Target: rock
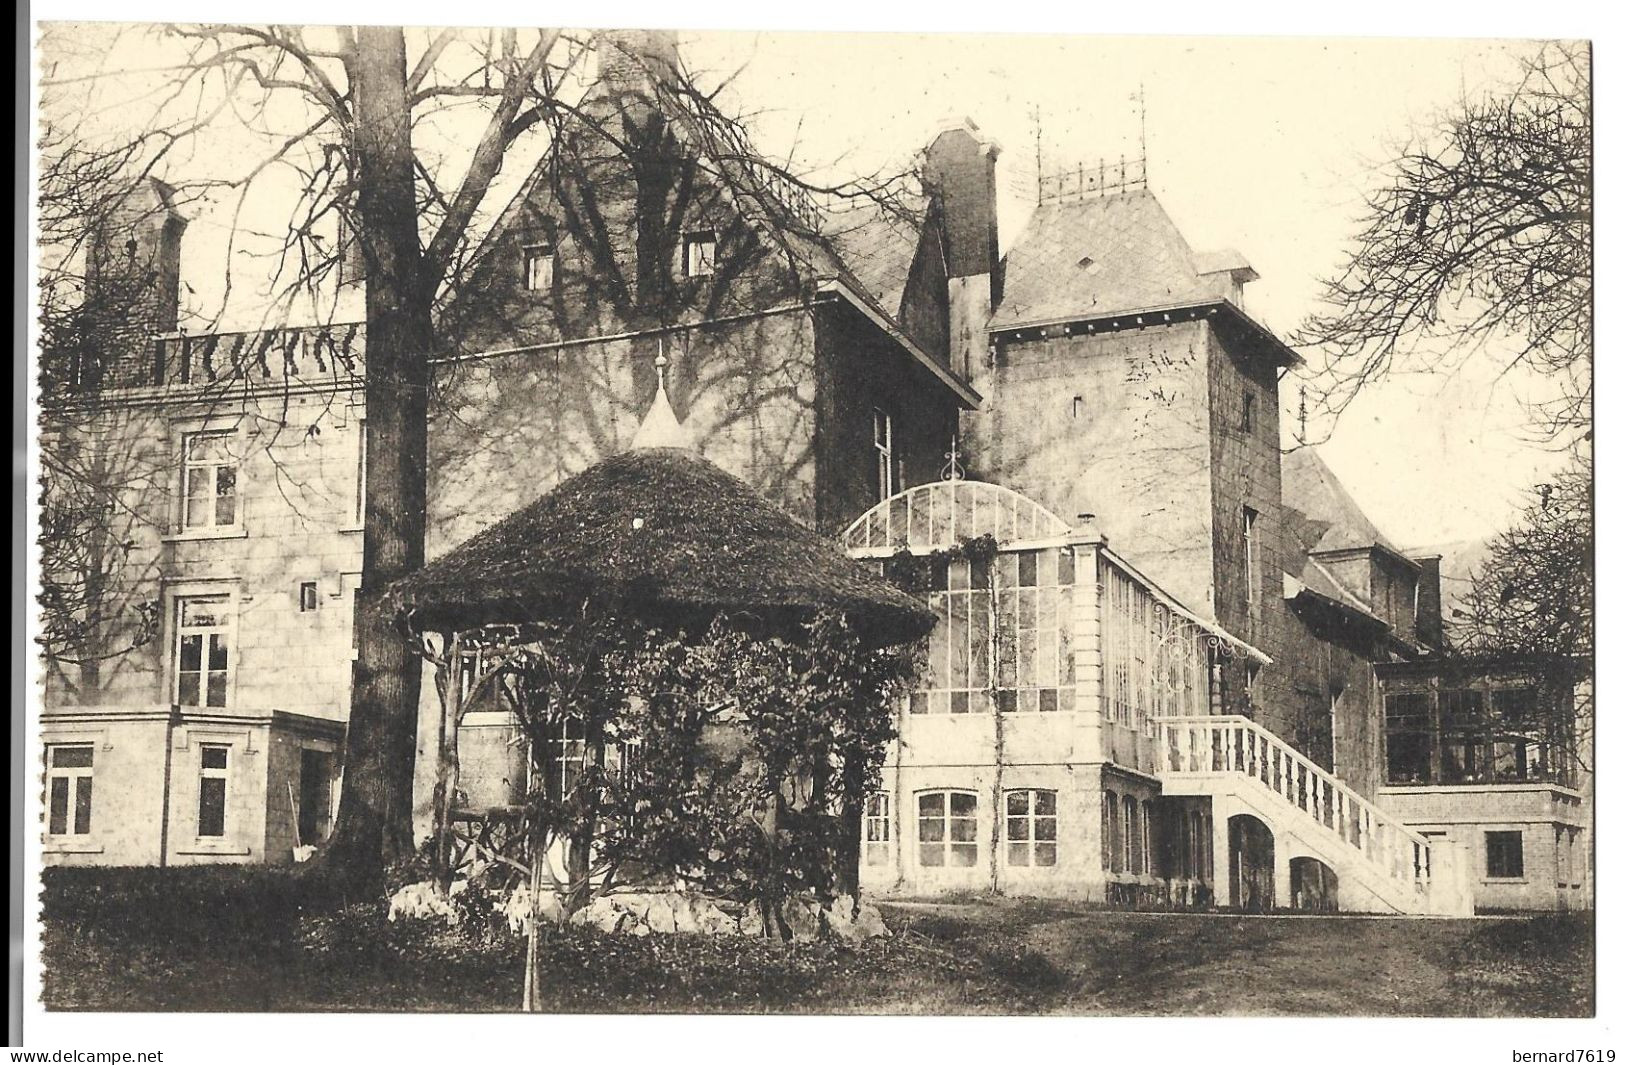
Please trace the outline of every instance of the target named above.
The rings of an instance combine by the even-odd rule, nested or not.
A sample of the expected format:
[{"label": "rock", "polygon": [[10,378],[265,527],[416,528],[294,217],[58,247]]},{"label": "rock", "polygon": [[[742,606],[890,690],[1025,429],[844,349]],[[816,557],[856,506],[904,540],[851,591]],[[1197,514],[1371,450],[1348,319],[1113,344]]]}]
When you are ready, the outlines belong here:
[{"label": "rock", "polygon": [[812,940],[818,938],[822,931],[821,911],[817,904],[807,900],[791,898],[784,901],[782,912],[785,923],[789,928],[792,940]]},{"label": "rock", "polygon": [[697,932],[714,935],[725,934],[733,935],[741,932],[740,921],[710,900],[702,899],[695,905]]},{"label": "rock", "polygon": [[[522,884],[513,890],[497,908],[498,912],[507,918],[510,929],[516,935],[526,934],[530,917],[531,899],[528,885]],[[561,906],[557,893],[545,890],[540,896],[539,913],[543,921],[556,922],[561,915]]]},{"label": "rock", "polygon": [[890,933],[876,905],[869,903],[858,908],[853,917],[853,927],[858,939],[863,939],[888,937]]},{"label": "rock", "polygon": [[429,880],[404,886],[391,896],[388,917],[391,922],[402,919],[413,920],[441,919],[450,924],[456,923],[457,915],[448,898]]},{"label": "rock", "polygon": [[739,918],[737,925],[739,934],[743,936],[760,937],[764,934],[764,925],[759,904],[752,902],[746,908]]},{"label": "rock", "polygon": [[842,895],[833,901],[824,913],[825,922],[831,934],[844,941],[852,942],[861,938],[854,921],[854,900],[849,896]]},{"label": "rock", "polygon": [[677,931],[671,896],[656,895],[649,898],[645,918],[651,930],[660,934],[671,934]]},{"label": "rock", "polygon": [[672,894],[671,899],[671,913],[674,920],[674,932],[693,934],[701,931],[698,909],[703,900],[695,900],[684,894]]}]

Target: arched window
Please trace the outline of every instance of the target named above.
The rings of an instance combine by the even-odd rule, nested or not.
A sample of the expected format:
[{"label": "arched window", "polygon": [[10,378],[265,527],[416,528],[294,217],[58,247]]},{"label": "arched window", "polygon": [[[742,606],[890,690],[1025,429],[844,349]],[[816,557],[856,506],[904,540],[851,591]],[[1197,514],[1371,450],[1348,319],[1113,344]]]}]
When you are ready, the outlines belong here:
[{"label": "arched window", "polygon": [[1142,831],[1140,806],[1138,800],[1132,796],[1125,796],[1123,800],[1124,843],[1127,871],[1133,875],[1144,871],[1142,861]]},{"label": "arched window", "polygon": [[1057,835],[1058,821],[1056,791],[1037,789],[1006,792],[1005,809],[1005,832],[1008,862],[1012,866],[1054,866],[1057,862]]},{"label": "arched window", "polygon": [[1102,809],[1102,832],[1101,847],[1103,864],[1106,869],[1113,872],[1121,872],[1123,868],[1122,829],[1118,795],[1114,791],[1105,790]]},{"label": "arched window", "polygon": [[919,794],[917,798],[917,835],[920,865],[928,867],[948,866],[962,868],[974,867],[978,862],[977,839],[977,796],[970,791],[936,791]]}]

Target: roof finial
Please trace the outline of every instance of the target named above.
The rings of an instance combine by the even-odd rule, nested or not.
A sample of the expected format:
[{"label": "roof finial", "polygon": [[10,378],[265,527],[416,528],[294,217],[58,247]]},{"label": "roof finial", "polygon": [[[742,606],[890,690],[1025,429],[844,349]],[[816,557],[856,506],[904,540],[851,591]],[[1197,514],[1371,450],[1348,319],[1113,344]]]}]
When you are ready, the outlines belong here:
[{"label": "roof finial", "polygon": [[965,472],[960,463],[960,452],[958,436],[956,431],[952,438],[950,450],[945,455],[948,461],[942,471],[942,480],[957,481],[964,478]]},{"label": "roof finial", "polygon": [[686,428],[677,418],[667,395],[665,371],[669,361],[664,352],[664,337],[660,337],[658,351],[654,363],[657,373],[657,390],[649,408],[631,443],[631,448],[693,448],[692,440]]}]

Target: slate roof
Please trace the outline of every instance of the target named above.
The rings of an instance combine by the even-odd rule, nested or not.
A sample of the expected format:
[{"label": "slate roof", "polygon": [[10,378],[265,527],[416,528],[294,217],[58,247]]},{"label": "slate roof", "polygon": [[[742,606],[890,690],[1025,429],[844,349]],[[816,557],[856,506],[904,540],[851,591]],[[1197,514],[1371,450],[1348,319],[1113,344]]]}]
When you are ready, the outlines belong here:
[{"label": "slate roof", "polygon": [[865,203],[827,216],[823,234],[840,267],[844,268],[887,314],[896,319],[901,319],[902,302],[921,238],[921,225],[917,219],[923,218],[923,204],[904,204],[903,208],[908,214],[872,203]]},{"label": "slate roof", "polygon": [[1376,616],[1370,604],[1338,581],[1311,553],[1329,530],[1326,522],[1313,519],[1287,501],[1283,509],[1282,565],[1284,580],[1284,598],[1294,599],[1305,590],[1376,623],[1383,624]]},{"label": "slate roof", "polygon": [[1282,455],[1282,501],[1322,527],[1320,534],[1306,547],[1316,553],[1379,547],[1401,558],[1408,557],[1376,527],[1314,448],[1304,447]]},{"label": "slate roof", "polygon": [[1148,189],[1091,198],[1052,201],[1039,207],[1006,258],[1003,297],[990,326],[995,329],[1060,320],[1069,316],[1102,315],[1216,300],[1223,289],[1198,273],[1198,259],[1158,200]]}]

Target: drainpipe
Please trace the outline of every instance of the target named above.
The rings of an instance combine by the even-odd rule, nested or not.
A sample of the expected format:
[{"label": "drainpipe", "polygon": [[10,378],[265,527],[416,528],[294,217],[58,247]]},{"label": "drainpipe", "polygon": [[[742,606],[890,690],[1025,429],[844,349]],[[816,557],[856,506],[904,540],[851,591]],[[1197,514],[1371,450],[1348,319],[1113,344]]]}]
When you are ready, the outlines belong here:
[{"label": "drainpipe", "polygon": [[167,867],[167,851],[170,805],[170,797],[172,770],[172,748],[173,736],[178,710],[172,705],[166,718],[164,736],[164,759],[160,819],[160,842],[159,867]]}]

